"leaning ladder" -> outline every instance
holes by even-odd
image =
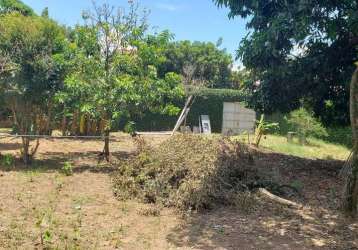
[[[183,122],[186,118],[190,110],[190,108],[193,102],[193,95],[190,95],[187,100],[183,109],[179,117],[173,130],[171,135],[175,135],[174,134],[179,128]]]

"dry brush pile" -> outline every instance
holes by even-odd
[[[209,209],[217,205],[235,205],[239,196],[253,188],[270,182],[268,175],[262,173],[255,167],[253,157],[248,147],[241,143],[232,141],[226,138],[216,138],[191,135],[176,135],[167,140],[158,147],[154,148],[147,145],[142,139],[137,140],[138,150],[134,156],[121,162],[118,170],[113,177],[114,194],[119,200],[136,199],[146,203],[156,203],[177,208],[183,211]]]

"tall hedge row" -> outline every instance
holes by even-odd
[[[194,126],[198,126],[199,122],[199,115],[209,115],[213,132],[221,132],[223,111],[223,102],[240,102],[245,103],[247,99],[247,95],[242,91],[227,89],[201,89],[199,90],[192,90],[188,92],[186,97],[176,103],[179,107],[183,107],[188,96],[192,94],[195,96],[195,100],[192,106],[187,119],[187,125]],[[142,117],[136,117],[134,120],[136,124],[136,129],[139,131],[165,131],[172,130],[177,120],[178,116],[173,116],[158,114],[154,114],[150,112],[146,112]]]

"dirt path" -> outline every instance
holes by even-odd
[[[6,171],[0,167],[0,249],[219,249],[345,249],[358,249],[358,223],[343,220],[332,205],[337,196],[337,190],[340,184],[337,180],[335,163],[324,171],[319,167],[326,166],[327,162],[311,161],[275,154],[263,154],[257,156],[257,164],[263,164],[271,171],[277,166],[281,176],[289,181],[300,181],[304,198],[297,201],[306,203],[304,209],[298,210],[279,207],[268,202],[260,202],[249,214],[237,208],[219,208],[213,211],[184,218],[170,209],[162,209],[159,216],[146,216],[140,213],[145,205],[134,202],[124,202],[114,199],[111,188],[111,174],[116,167],[103,164],[97,165],[97,154],[103,145],[99,142],[84,143],[71,141],[55,142],[48,141],[41,144],[38,159],[31,168],[25,169],[20,163]],[[133,144],[129,139],[112,146],[115,156],[124,157],[133,150]],[[16,140],[0,145],[0,152],[13,153],[18,149]],[[59,171],[65,161],[70,161],[74,167],[74,175],[66,176]]]

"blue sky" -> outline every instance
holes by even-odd
[[[175,40],[210,41],[215,43],[219,37],[223,37],[223,42],[222,47],[227,49],[234,56],[240,42],[247,32],[245,29],[245,20],[239,18],[229,19],[227,15],[229,10],[217,8],[211,0],[139,0],[140,6],[150,10],[149,21],[150,25],[157,31],[168,29],[175,34]],[[73,25],[81,21],[81,11],[90,9],[92,5],[92,0],[23,0],[23,2],[29,5],[39,14],[45,7],[49,7],[49,12],[51,17],[63,24]],[[123,6],[127,5],[128,0],[97,0],[96,3],[106,3],[116,6]]]

